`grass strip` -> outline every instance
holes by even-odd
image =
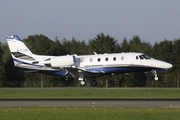
[[[81,108],[76,107],[70,108],[58,108],[52,107],[46,108],[42,107],[40,108],[34,107],[36,108],[0,108],[0,115],[2,120],[13,120],[11,119],[18,120],[36,120],[40,119],[45,120],[60,120],[58,119],[67,120],[94,120],[102,120],[100,119],[107,120],[133,120],[179,120],[180,116],[180,109],[174,108],[105,108],[107,107],[99,108],[92,107],[88,108],[84,108],[80,107]]]
[[[0,89],[0,99],[72,99],[105,99],[103,98],[110,99],[137,99],[180,99],[180,89],[174,88],[161,88],[157,89],[153,88],[122,88],[118,89],[110,88],[105,89],[99,88],[41,88],[12,88],[14,89],[8,88],[2,88],[4,89]]]

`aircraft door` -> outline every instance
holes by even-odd
[[[80,66],[80,58],[75,58],[75,66],[78,67]]]
[[[79,61],[80,64],[79,65],[80,67],[84,67],[85,58],[83,57],[79,58],[80,63]]]

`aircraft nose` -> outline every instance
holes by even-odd
[[[167,69],[172,68],[172,64],[168,63],[169,62],[164,62],[162,65],[163,67]]]
[[[164,61],[158,61],[160,60],[156,61],[157,68],[158,67],[165,69],[169,69],[172,68],[173,65],[169,63]]]

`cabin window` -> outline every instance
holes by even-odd
[[[121,58],[122,62],[124,59],[123,55]]]
[[[105,61],[108,61],[108,58],[105,58]]]
[[[99,62],[102,60],[99,58],[96,60]]]
[[[113,61],[116,61],[116,57],[113,57]]]
[[[90,58],[90,62],[94,61],[92,60],[94,59]]]
[[[137,55],[136,58],[137,59],[139,59]]]

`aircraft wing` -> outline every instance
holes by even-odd
[[[100,76],[104,74],[104,71],[100,71],[100,68],[75,68],[69,67],[71,68],[65,68],[72,77],[77,77],[77,78],[82,75],[82,76],[91,77],[89,76],[95,77],[96,76]]]

